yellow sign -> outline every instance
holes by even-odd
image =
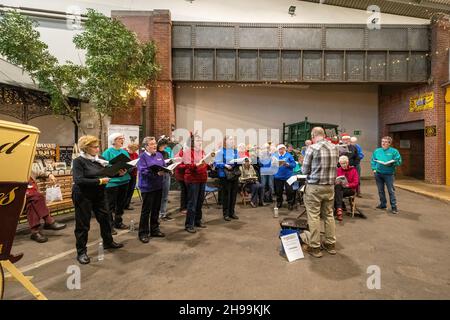
[[[418,112],[426,110],[433,109],[434,107],[434,93],[432,92],[428,92],[430,93],[425,93],[419,96],[414,97],[410,98],[410,102],[409,111],[412,112]]]
[[[31,169],[31,165],[34,159],[35,147],[40,131],[36,128],[31,126],[10,122],[0,121],[0,181],[21,182],[27,182],[29,178]]]

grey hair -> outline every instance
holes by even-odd
[[[152,136],[146,136],[148,137],[144,137],[142,142],[142,146],[145,148],[147,145],[148,147],[149,142],[153,140],[156,141],[156,138]]]
[[[321,136],[321,137],[325,137],[325,132],[323,128],[321,127],[314,127],[311,132],[311,137],[313,138]]]
[[[349,163],[347,162],[349,162],[349,158],[347,156],[343,155],[339,157],[339,164],[341,161]]]

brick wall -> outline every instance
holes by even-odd
[[[171,36],[171,18],[169,10],[156,10],[152,11],[112,11],[111,15],[122,22],[128,28],[136,33],[140,41],[146,42],[152,40],[155,42],[157,49],[156,59],[161,68],[156,81],[150,85],[150,94],[146,102],[147,108],[147,115],[146,124],[147,130],[146,135],[153,135],[158,136],[163,134],[170,135],[172,126],[175,126],[175,107],[173,95],[172,75]],[[112,117],[112,124],[128,124],[141,125],[141,112],[140,101],[126,113],[116,114]]]
[[[448,67],[448,58],[450,43],[450,23],[445,17],[431,22],[431,80],[430,84],[422,85],[416,85],[405,88],[389,88],[390,93],[381,92],[379,103],[379,129],[380,137],[388,134],[388,125],[396,123],[424,120],[426,126],[436,125],[437,133],[436,137],[425,137],[425,181],[436,184],[445,184],[445,89],[441,86],[449,80]],[[409,112],[409,101],[411,97],[427,92],[434,92],[434,109],[418,112]]]

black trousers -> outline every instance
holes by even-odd
[[[223,217],[235,215],[235,207],[237,195],[239,187],[238,179],[234,180],[228,180],[225,178],[220,178],[220,181],[222,193],[222,201]]]
[[[277,206],[281,208],[283,201],[283,192],[285,189],[288,204],[290,205],[294,205],[295,203],[295,192],[292,188],[286,181],[287,180],[274,179],[274,187],[277,200]]]
[[[340,208],[342,209],[343,207],[343,199],[346,197],[351,196],[355,194],[354,190],[349,188],[346,188],[339,184],[335,185],[335,192],[334,205],[335,209]]]
[[[124,208],[128,208],[130,206],[131,200],[133,196],[136,185],[137,176],[131,176],[131,180],[129,181],[127,193],[125,204]]]
[[[185,182],[181,180],[177,180],[179,184],[180,188],[180,211],[186,210],[187,208],[187,188]]]
[[[88,235],[90,228],[91,213],[94,212],[96,219],[100,226],[101,236],[104,244],[110,244],[113,240],[111,233],[111,227],[108,212],[106,206],[107,206],[104,194],[104,188],[99,188],[98,194],[93,194],[88,197],[80,191],[72,191],[72,198],[75,210],[75,230],[74,232],[76,240],[76,248],[79,255],[87,252]]]
[[[109,214],[111,225],[117,227],[123,222],[123,217],[128,188],[128,183],[115,187],[106,188],[106,194]]]
[[[159,221],[158,221],[161,204],[162,194],[162,189],[142,193],[143,202],[142,207],[139,226],[139,237],[148,236],[152,233],[159,231]]]

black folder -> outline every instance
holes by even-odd
[[[171,169],[170,171],[168,168],[158,165],[153,165],[149,167],[150,171],[151,169],[153,173],[156,174],[160,171],[165,171],[163,172],[171,173]]]
[[[107,167],[102,170],[100,174],[102,176],[110,177],[114,177],[118,175],[120,169],[125,169],[127,170],[132,168],[135,167],[127,163],[131,161],[126,155],[121,153],[117,156],[109,161],[110,166]]]

